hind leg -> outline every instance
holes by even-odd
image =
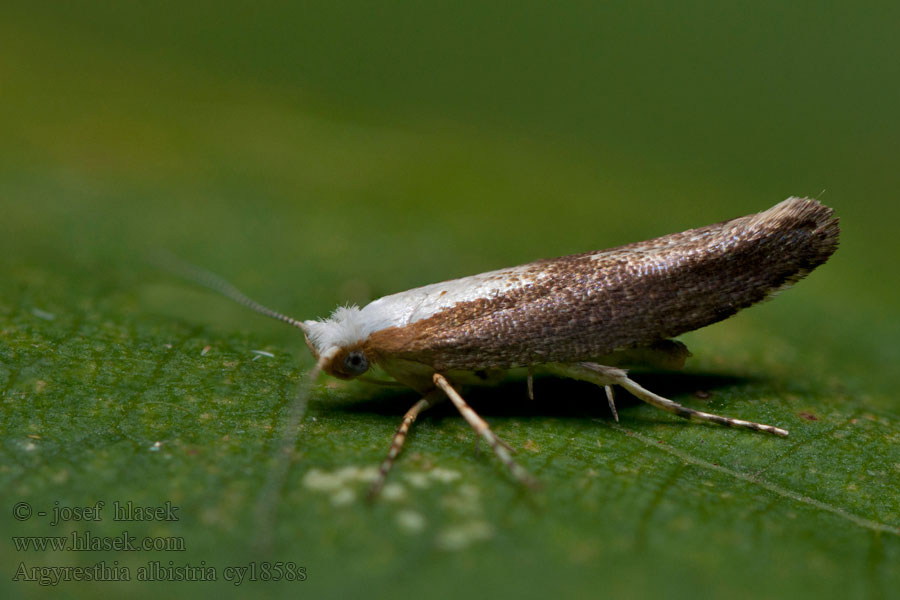
[[[695,410],[653,393],[629,378],[625,370],[588,362],[566,364],[557,363],[544,365],[544,370],[557,375],[590,382],[606,388],[609,397],[609,386],[618,385],[624,388],[641,400],[656,407],[686,419],[715,423],[729,427],[742,428],[770,433],[781,436],[788,436],[788,430],[772,426]]]

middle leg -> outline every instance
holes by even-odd
[[[509,469],[515,478],[522,483],[533,488],[538,487],[538,482],[527,470],[513,460],[507,445],[492,432],[486,422],[470,407],[450,384],[444,376],[436,372],[433,376],[434,382],[449,398],[473,429],[485,439],[496,455]]]

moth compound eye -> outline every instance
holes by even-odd
[[[353,351],[348,353],[343,362],[349,374],[356,376],[360,375],[367,371],[369,367],[368,361],[363,352],[359,351]]]

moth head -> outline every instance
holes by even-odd
[[[378,322],[366,317],[358,306],[338,307],[328,319],[301,321],[260,304],[217,275],[168,255],[160,255],[157,259],[160,265],[186,278],[215,291],[256,312],[298,328],[303,332],[306,343],[317,362],[310,379],[314,379],[320,370],[342,379],[351,379],[366,373],[374,361],[375,356],[364,348],[365,342],[370,334],[379,327]]]
[[[368,347],[366,342],[373,329],[371,324],[356,306],[337,308],[328,319],[303,322],[308,346],[324,372],[341,379],[352,379],[366,373],[375,361],[375,355]]]

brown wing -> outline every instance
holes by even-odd
[[[831,209],[811,199],[790,198],[764,212],[608,250],[539,261],[527,266],[535,275],[533,284],[491,297],[464,302],[403,327],[393,327],[373,333],[366,344],[374,354],[422,362],[438,370],[507,367],[553,362],[583,361],[624,348],[653,343],[717,322],[791,284],[827,260],[837,247],[839,228]]]

